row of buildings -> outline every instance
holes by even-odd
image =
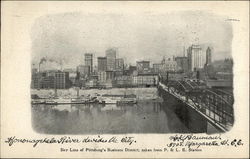
[[[153,68],[154,72],[158,73],[173,72],[182,72],[186,73],[188,72],[192,72],[196,70],[203,69],[205,65],[211,65],[212,61],[212,54],[211,49],[209,46],[206,51],[206,57],[204,62],[203,57],[203,51],[200,45],[191,45],[187,50],[187,55],[186,57],[184,52],[184,56],[173,57],[173,59],[168,58],[166,61],[165,57],[160,63],[153,64]]]
[[[100,71],[98,75],[91,75],[87,78],[76,80],[77,76],[77,74],[74,78],[70,78],[70,72],[60,71],[48,71],[44,72],[37,72],[32,74],[32,77],[31,88],[36,89],[67,89],[73,86],[88,88],[102,88],[123,87],[145,87],[156,86],[158,82],[158,74],[149,73],[149,74],[126,75],[116,75],[116,76],[112,73],[107,73],[101,72]]]
[[[124,59],[120,58],[117,58],[117,49],[113,48],[107,49],[105,53],[107,55],[102,57],[97,57],[97,66],[98,67],[94,68],[93,59],[94,57],[92,53],[86,53],[84,56],[84,64],[77,66],[76,70],[72,69],[43,71],[43,72],[32,70],[32,82],[31,87],[36,89],[51,88],[63,89],[68,88],[72,86],[81,87],[93,88],[94,87],[107,87],[148,86],[152,86],[157,84],[158,80],[158,73],[175,72],[182,72],[186,73],[195,71],[197,69],[202,69],[206,65],[210,65],[212,61],[211,60],[211,49],[208,47],[206,51],[206,60],[207,61],[203,62],[203,55],[201,47],[198,45],[191,45],[187,50],[187,56],[179,57],[167,58],[169,59],[164,58],[160,63],[154,63],[151,68],[150,61],[136,61],[136,66],[125,67]]]
[[[35,72],[33,69],[32,73],[31,88],[38,89],[56,88],[61,89],[66,89],[71,87],[72,86],[72,82],[69,77],[69,72],[53,71],[39,72]]]

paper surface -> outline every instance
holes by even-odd
[[[1,7],[1,114],[1,157],[36,157],[43,158],[57,157],[72,158],[118,158],[122,157],[129,158],[136,157],[145,158],[149,157],[166,158],[185,158],[190,157],[207,158],[214,157],[218,158],[241,157],[249,157],[249,2],[185,2],[113,2],[70,2],[66,1],[62,2],[51,2],[47,1],[33,2],[29,1],[23,2],[17,2],[3,1]],[[78,135],[66,134],[56,135],[45,133],[37,133],[32,127],[32,111],[30,101],[31,66],[34,46],[32,46],[32,31],[34,24],[38,18],[48,15],[58,15],[66,13],[80,13],[85,15],[111,15],[138,16],[143,19],[145,15],[161,16],[174,14],[187,11],[204,12],[223,17],[229,17],[224,21],[230,21],[232,28],[232,38],[231,51],[231,55],[234,63],[233,68],[234,81],[233,85],[234,89],[233,91],[235,101],[233,106],[235,119],[233,127],[229,132],[218,134],[207,135],[206,133],[198,134],[193,134],[194,138],[201,137],[208,137],[221,138],[214,140],[220,143],[220,146],[201,146],[201,151],[196,152],[182,151],[182,147],[175,146],[171,152],[171,137],[182,135],[181,134],[157,133],[100,134],[76,134]],[[28,140],[41,140],[54,138],[56,140],[66,137],[71,143],[38,143],[34,148],[34,143],[27,143]],[[100,139],[102,138],[108,142],[87,142],[88,139]],[[103,152],[108,149],[122,149],[124,152]],[[15,137],[15,143],[11,145],[5,141],[12,137]],[[212,140],[194,139],[192,141],[199,141],[200,144]],[[229,145],[221,145],[221,142],[227,140]],[[142,149],[151,149],[151,152],[142,152]],[[26,139],[27,141],[17,141],[16,139]],[[139,58],[128,53],[132,58]],[[81,143],[73,143],[77,139]],[[67,30],[67,23],[65,23],[65,30]],[[142,53],[140,56],[148,56]],[[155,150],[161,148],[161,152]],[[153,53],[149,58],[154,57]],[[92,151],[87,149],[97,149]],[[127,138],[131,137],[132,141]],[[190,134],[182,134],[185,136]],[[115,29],[116,24],[113,24]]]

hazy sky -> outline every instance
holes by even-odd
[[[64,68],[75,67],[80,64],[84,64],[84,53],[89,52],[94,53],[95,61],[98,56],[105,56],[105,50],[110,47],[114,47],[118,48],[118,56],[124,58],[127,64],[134,64],[138,60],[149,60],[153,62],[159,62],[163,56],[168,57],[183,55],[183,47],[186,48],[192,44],[201,44],[205,55],[206,46],[211,46],[213,49],[213,60],[220,59],[231,56],[232,28],[230,23],[226,17],[221,17],[205,12],[196,11],[189,12],[174,12],[166,14],[161,14],[143,13],[135,15],[125,14],[84,14],[80,12],[76,12],[60,14],[48,15],[38,18],[35,22],[31,30],[32,48],[32,55],[33,63],[37,64],[43,56],[57,61],[62,60],[64,64]]]

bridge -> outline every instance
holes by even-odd
[[[221,132],[225,132],[229,130],[233,125],[234,121],[234,117],[233,104],[234,103],[233,94],[229,92],[218,89],[207,88],[206,84],[197,81],[185,80],[165,80],[159,76],[158,90],[162,91],[170,95],[182,103],[190,109],[194,110],[202,118],[215,128]],[[168,100],[167,98],[163,100]],[[198,119],[193,119],[196,120]]]

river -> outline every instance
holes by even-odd
[[[109,104],[105,105],[99,104],[87,104],[65,105],[58,105],[54,106],[41,104],[42,105],[34,105],[31,107],[32,111],[32,123],[34,130],[39,133],[50,134],[113,134],[136,133],[185,133],[190,132],[180,120],[174,112],[161,102],[152,100],[141,100],[136,104],[132,105],[128,105],[118,106],[115,104]],[[139,93],[141,94],[144,90],[144,96],[148,96],[153,93],[147,89],[142,89]],[[157,89],[153,89],[154,92]]]

